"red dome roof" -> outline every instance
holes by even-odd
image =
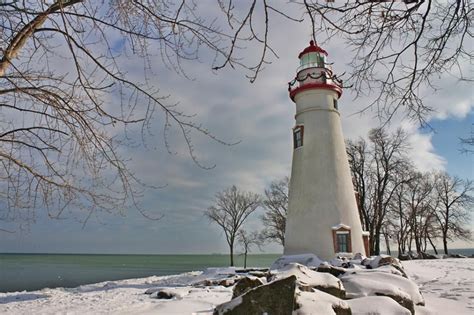
[[[306,47],[298,56],[298,58],[301,58],[304,54],[312,52],[317,52],[325,54],[327,57],[328,53],[327,52],[316,44],[315,43],[312,39],[310,42],[310,46]]]

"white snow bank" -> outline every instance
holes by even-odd
[[[377,271],[372,271],[366,272],[363,270],[357,270],[359,271],[344,274],[340,277],[346,289],[346,294],[347,298],[358,298],[368,296],[375,296],[377,292],[386,295],[393,295],[412,300],[414,304],[424,304],[424,299],[420,293],[417,285],[413,282],[401,276],[389,273]]]
[[[286,266],[291,263],[298,263],[305,266],[310,267],[319,267],[324,261],[322,260],[317,256],[313,254],[301,254],[299,255],[284,255],[279,258],[271,265],[270,270],[276,270],[284,268]]]
[[[398,304],[397,302],[390,298],[385,296],[366,296],[368,297],[356,298],[358,299],[347,300],[346,302],[350,307],[353,315],[411,315],[411,312],[407,309]]]
[[[312,270],[307,267],[297,263],[292,263],[278,270],[278,272],[273,279],[281,279],[286,278],[292,275],[295,275],[298,283],[309,286],[314,287],[318,286],[321,287],[335,287],[341,290],[345,290],[344,289],[342,282],[336,277],[331,274],[327,273],[317,272]]]
[[[330,315],[335,313],[333,308],[334,306],[347,309],[349,306],[346,301],[341,300],[331,295],[321,291],[316,290],[313,292],[304,292],[299,290],[296,294],[296,301],[300,306],[297,310],[293,311],[293,315],[321,314]]]
[[[235,275],[236,273],[236,268],[234,267],[211,267],[213,268],[209,268],[205,269],[202,275],[206,277],[214,277],[224,275]]]
[[[422,260],[404,261],[405,270],[409,277],[417,283],[426,301],[426,307],[416,308],[416,314],[436,314],[443,315],[447,314],[466,315],[474,313],[474,258],[450,258],[452,259],[428,260]]]
[[[403,269],[403,266],[398,258],[395,258],[388,255],[379,255],[377,256],[364,259],[361,263],[366,266],[371,266],[369,267],[373,269],[381,267],[385,265],[393,265]]]

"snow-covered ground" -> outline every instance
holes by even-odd
[[[474,258],[464,258],[462,259],[420,260],[406,261],[402,262],[408,275],[412,279],[418,284],[425,299],[427,314],[474,314]]]
[[[0,314],[9,314],[133,314],[211,314],[214,307],[219,304],[230,300],[232,295],[232,286],[226,287],[219,285],[205,285],[206,279],[215,278],[215,270],[209,269],[206,273],[196,272],[173,276],[143,278],[101,283],[82,286],[72,289],[58,288],[27,292],[0,293]],[[426,301],[426,307],[416,306],[416,314],[474,314],[474,259],[443,259],[441,260],[422,260],[403,262],[406,272],[420,287]],[[157,288],[164,288],[167,293],[173,295],[173,299],[165,300],[156,298]],[[359,309],[364,302],[369,303],[373,297],[363,297],[348,304]],[[235,270],[229,269],[228,272],[231,276]],[[389,303],[394,301],[387,298]]]

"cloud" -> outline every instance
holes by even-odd
[[[408,140],[410,144],[411,148],[409,155],[413,162],[415,167],[421,171],[444,170],[447,163],[446,159],[436,154],[435,149],[432,143],[433,133],[426,134],[414,133],[410,135]]]

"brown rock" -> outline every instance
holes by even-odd
[[[409,310],[411,313],[413,315],[415,314],[415,309],[413,301],[411,299],[407,299],[396,295],[392,295],[380,293],[376,293],[377,296],[386,296],[391,298],[401,305],[402,306]]]
[[[346,271],[344,268],[327,265],[323,265],[323,264],[319,266],[316,271],[319,272],[323,272],[332,274],[333,276],[337,277],[340,275],[345,273]]]
[[[245,277],[241,279],[235,284],[233,291],[232,299],[233,299],[249,291],[249,290],[259,286],[263,285],[263,283],[260,279],[256,278],[253,278]]]
[[[290,277],[275,281],[268,284],[259,286],[236,298],[228,302],[218,305],[215,309],[213,315],[227,315],[258,314],[285,315],[292,314],[295,304],[296,276],[290,276]]]

